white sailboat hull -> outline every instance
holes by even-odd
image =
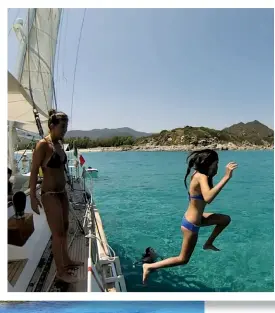
[[[43,209],[40,209],[40,215],[35,214],[31,209],[30,201],[30,197],[27,195],[26,208],[25,213],[33,213],[34,225],[35,230],[31,236],[23,247],[19,247],[12,245],[8,245],[8,262],[18,261],[23,260],[27,260],[25,265],[19,277],[13,287],[9,282],[8,285],[8,291],[15,292],[21,292],[25,291],[28,286],[31,279],[37,267],[42,255],[45,248],[51,236],[50,230],[47,222],[45,213]],[[8,218],[12,217],[14,213],[13,206],[8,207]]]

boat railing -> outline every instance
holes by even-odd
[[[69,179],[71,183],[71,190],[72,194],[75,192],[80,192],[83,194],[75,199],[73,196],[71,200],[72,208],[72,213],[76,206],[80,204],[84,205],[83,218],[82,224],[78,226],[80,226],[86,234],[85,236],[88,240],[88,248],[87,285],[87,291],[92,293],[92,280],[94,279],[98,287],[101,292],[105,292],[105,290],[102,279],[98,274],[100,269],[99,264],[100,257],[98,251],[95,233],[96,233],[95,224],[95,216],[93,212],[93,207],[94,205],[92,196],[86,182],[85,175],[79,175],[79,172],[76,167],[72,165],[69,172]],[[80,186],[80,189],[74,189],[75,184],[76,185]],[[78,201],[81,200],[81,202]]]
[[[124,278],[122,274],[119,259],[115,254],[114,250],[110,247],[108,243],[103,230],[102,223],[100,216],[93,199],[93,179],[89,177],[90,184],[85,183],[87,192],[88,190],[88,195],[91,195],[87,201],[86,211],[84,217],[84,221],[83,225],[85,225],[85,221],[90,226],[88,236],[89,240],[94,239],[93,241],[94,245],[94,249],[88,251],[91,257],[93,262],[97,268],[102,270],[102,266],[106,266],[109,267],[109,277],[104,277],[104,281],[105,287],[110,284],[115,286],[116,291],[126,291],[126,288]],[[84,182],[86,179],[85,170],[84,168],[83,178]],[[91,282],[88,278],[88,291],[91,284]]]
[[[81,198],[83,201],[85,212],[83,216],[83,222],[82,226],[87,234],[86,237],[88,240],[88,248],[87,291],[92,293],[92,281],[96,282],[100,291],[105,292],[108,285],[114,285],[117,292],[118,291],[126,291],[125,281],[121,271],[119,260],[112,248],[108,244],[103,229],[100,217],[94,201],[93,192],[93,179],[90,175],[86,175],[85,167],[83,167],[81,175],[74,164],[69,163],[70,169],[70,178],[72,182],[72,186],[77,183],[81,186],[81,190],[82,194]],[[104,272],[103,267],[109,268],[109,277],[104,277],[100,278],[98,273]],[[77,206],[77,203],[72,204]],[[75,160],[69,160],[72,162]]]

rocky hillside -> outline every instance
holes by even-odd
[[[223,131],[225,131],[238,136],[241,136],[250,142],[256,142],[254,143],[266,141],[270,143],[274,143],[274,131],[263,124],[256,120],[255,121],[246,123],[241,123],[235,124],[230,127],[224,129]]]
[[[214,148],[220,145],[250,146],[264,146],[269,147],[274,145],[274,131],[257,121],[245,123],[240,123],[222,130],[217,130],[204,127],[195,127],[187,126],[183,128],[177,128],[170,131],[164,130],[157,134],[137,139],[135,143],[136,145],[159,146],[189,145],[196,147],[206,146]]]

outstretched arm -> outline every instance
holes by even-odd
[[[237,168],[237,164],[233,162],[230,162],[226,167],[226,172],[224,176],[217,185],[210,189],[208,182],[208,177],[203,174],[198,175],[198,179],[203,197],[204,199],[208,204],[212,202],[226,184],[230,179],[232,176],[233,171]]]
[[[223,177],[219,183],[211,189],[210,188],[208,182],[208,178],[206,175],[202,174],[200,174],[198,178],[198,179],[203,197],[205,202],[209,204],[211,203],[220,192],[224,186],[225,186],[229,179],[228,177]]]

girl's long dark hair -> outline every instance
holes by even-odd
[[[150,254],[151,247],[147,247],[149,248],[146,248],[145,253],[144,252],[142,256],[143,258],[151,255]]]
[[[188,176],[190,173],[192,168],[197,171],[208,176],[208,183],[210,188],[213,188],[213,177],[209,175],[209,168],[213,163],[214,162],[218,160],[218,155],[216,151],[209,149],[205,149],[203,150],[195,151],[190,154],[187,158],[188,167],[187,170],[184,181],[186,189],[188,189],[186,181]]]

